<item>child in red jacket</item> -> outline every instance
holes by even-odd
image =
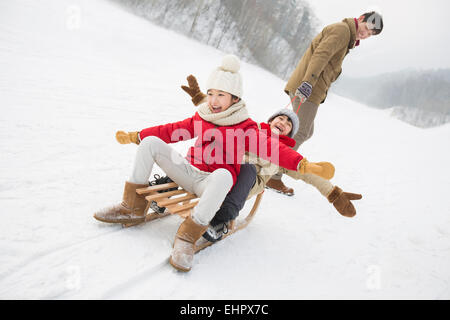
[[[256,158],[249,158],[251,163],[242,164],[238,179],[233,189],[229,192],[217,213],[211,221],[210,226],[207,231],[203,236],[206,240],[213,242],[221,239],[222,235],[226,233],[228,222],[235,219],[243,208],[247,199],[261,192],[266,188],[271,188],[270,183],[272,175],[278,173],[277,167],[269,164],[265,164],[254,160]],[[362,195],[354,193],[345,192],[340,188],[332,183],[328,180],[315,175],[290,172],[280,168],[280,171],[289,175],[293,178],[301,180],[314,187],[331,203],[342,216],[348,217],[352,217],[356,215],[356,210],[351,201],[361,199]],[[264,130],[270,136],[276,135],[281,143],[291,148],[295,147],[295,140],[293,139],[299,128],[299,120],[296,114],[289,108],[284,108],[279,110],[269,117],[267,121],[259,123],[260,129]],[[193,75],[187,76],[188,86],[180,86],[184,91],[188,93],[191,98],[194,105],[197,106],[206,101],[206,95],[201,92],[197,80]],[[291,196],[293,195],[293,189],[280,190],[274,187],[275,191]]]
[[[138,132],[117,132],[116,139],[121,143],[133,142],[139,145],[131,175],[126,183],[122,203],[97,213],[93,216],[100,221],[118,223],[143,221],[146,202],[144,197],[136,194],[135,189],[146,187],[154,164],[157,163],[171,179],[186,190],[199,196],[199,201],[192,214],[180,226],[176,235],[170,262],[178,270],[187,271],[191,269],[196,241],[203,235],[212,219],[236,181],[245,151],[251,151],[259,156],[286,169],[320,175],[329,179],[334,175],[334,167],[329,163],[310,163],[299,154],[283,144],[259,131],[257,124],[249,118],[245,104],[242,98],[242,80],[239,73],[240,63],[236,56],[230,55],[224,57],[221,66],[213,71],[207,82],[207,102],[201,105],[193,117],[177,122],[148,128]],[[168,144],[198,137],[185,158],[177,152]],[[277,155],[283,153],[283,158]]]

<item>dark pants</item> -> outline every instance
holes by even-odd
[[[227,195],[224,201],[214,217],[210,223],[213,227],[221,223],[224,223],[234,219],[239,215],[239,211],[244,207],[248,195],[256,180],[256,169],[255,165],[251,164],[242,164],[236,183],[232,189]]]

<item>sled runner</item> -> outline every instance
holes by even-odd
[[[284,192],[280,190],[273,188],[270,187],[266,185],[265,188],[266,189],[271,190],[280,194],[285,195],[290,197],[294,195],[292,192]]]
[[[123,223],[123,227],[129,227],[171,215],[176,214],[184,218],[188,217],[191,213],[191,210],[198,204],[198,197],[194,194],[190,193],[179,186],[174,182],[170,182],[137,189],[136,193],[140,195],[145,195],[147,203],[145,220],[143,222],[131,223]],[[222,240],[235,232],[244,228],[249,224],[255,215],[261,201],[263,192],[256,196],[250,211],[245,217],[230,221],[227,226],[228,232],[222,236]],[[208,241],[201,237],[196,246],[196,253],[214,243]]]
[[[123,223],[124,228],[133,226],[167,216],[171,214],[178,214],[185,219],[190,212],[190,210],[199,202],[193,200],[197,199],[197,196],[181,188],[174,182],[168,182],[170,183],[159,184],[143,188],[137,189],[136,193],[140,195],[144,195],[147,202],[147,206],[145,210],[145,219],[143,222],[129,223]]]

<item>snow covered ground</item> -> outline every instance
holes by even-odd
[[[129,229],[98,222],[91,217],[96,210],[119,201],[134,158],[135,145],[119,145],[114,138],[116,130],[134,130],[187,118],[195,111],[187,96],[179,87],[190,73],[198,76],[201,87],[211,70],[219,64],[224,53],[155,26],[105,0],[73,0],[49,1],[16,0],[0,2],[0,215],[0,299],[305,299],[450,299],[450,242],[449,151],[450,125],[424,130],[403,123],[382,112],[332,94],[320,108],[313,138],[300,149],[311,161],[328,160],[335,164],[337,171],[333,182],[347,191],[363,193],[363,199],[355,202],[357,217],[350,219],[341,216],[318,192],[302,182],[285,178],[286,183],[295,188],[296,195],[289,198],[267,190],[256,218],[247,228],[196,255],[193,270],[186,274],[175,271],[168,263],[172,241],[181,219],[175,216]],[[244,97],[254,120],[261,121],[290,101],[282,91],[285,82],[257,67],[243,63],[241,72],[244,78]],[[185,154],[189,143],[180,143],[175,147]]]

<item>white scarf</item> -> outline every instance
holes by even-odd
[[[244,100],[239,101],[231,106],[226,110],[222,112],[217,113],[213,113],[210,109],[207,102],[201,104],[198,108],[198,113],[203,120],[207,121],[219,126],[229,126],[237,124],[248,119],[249,117],[247,109]]]

